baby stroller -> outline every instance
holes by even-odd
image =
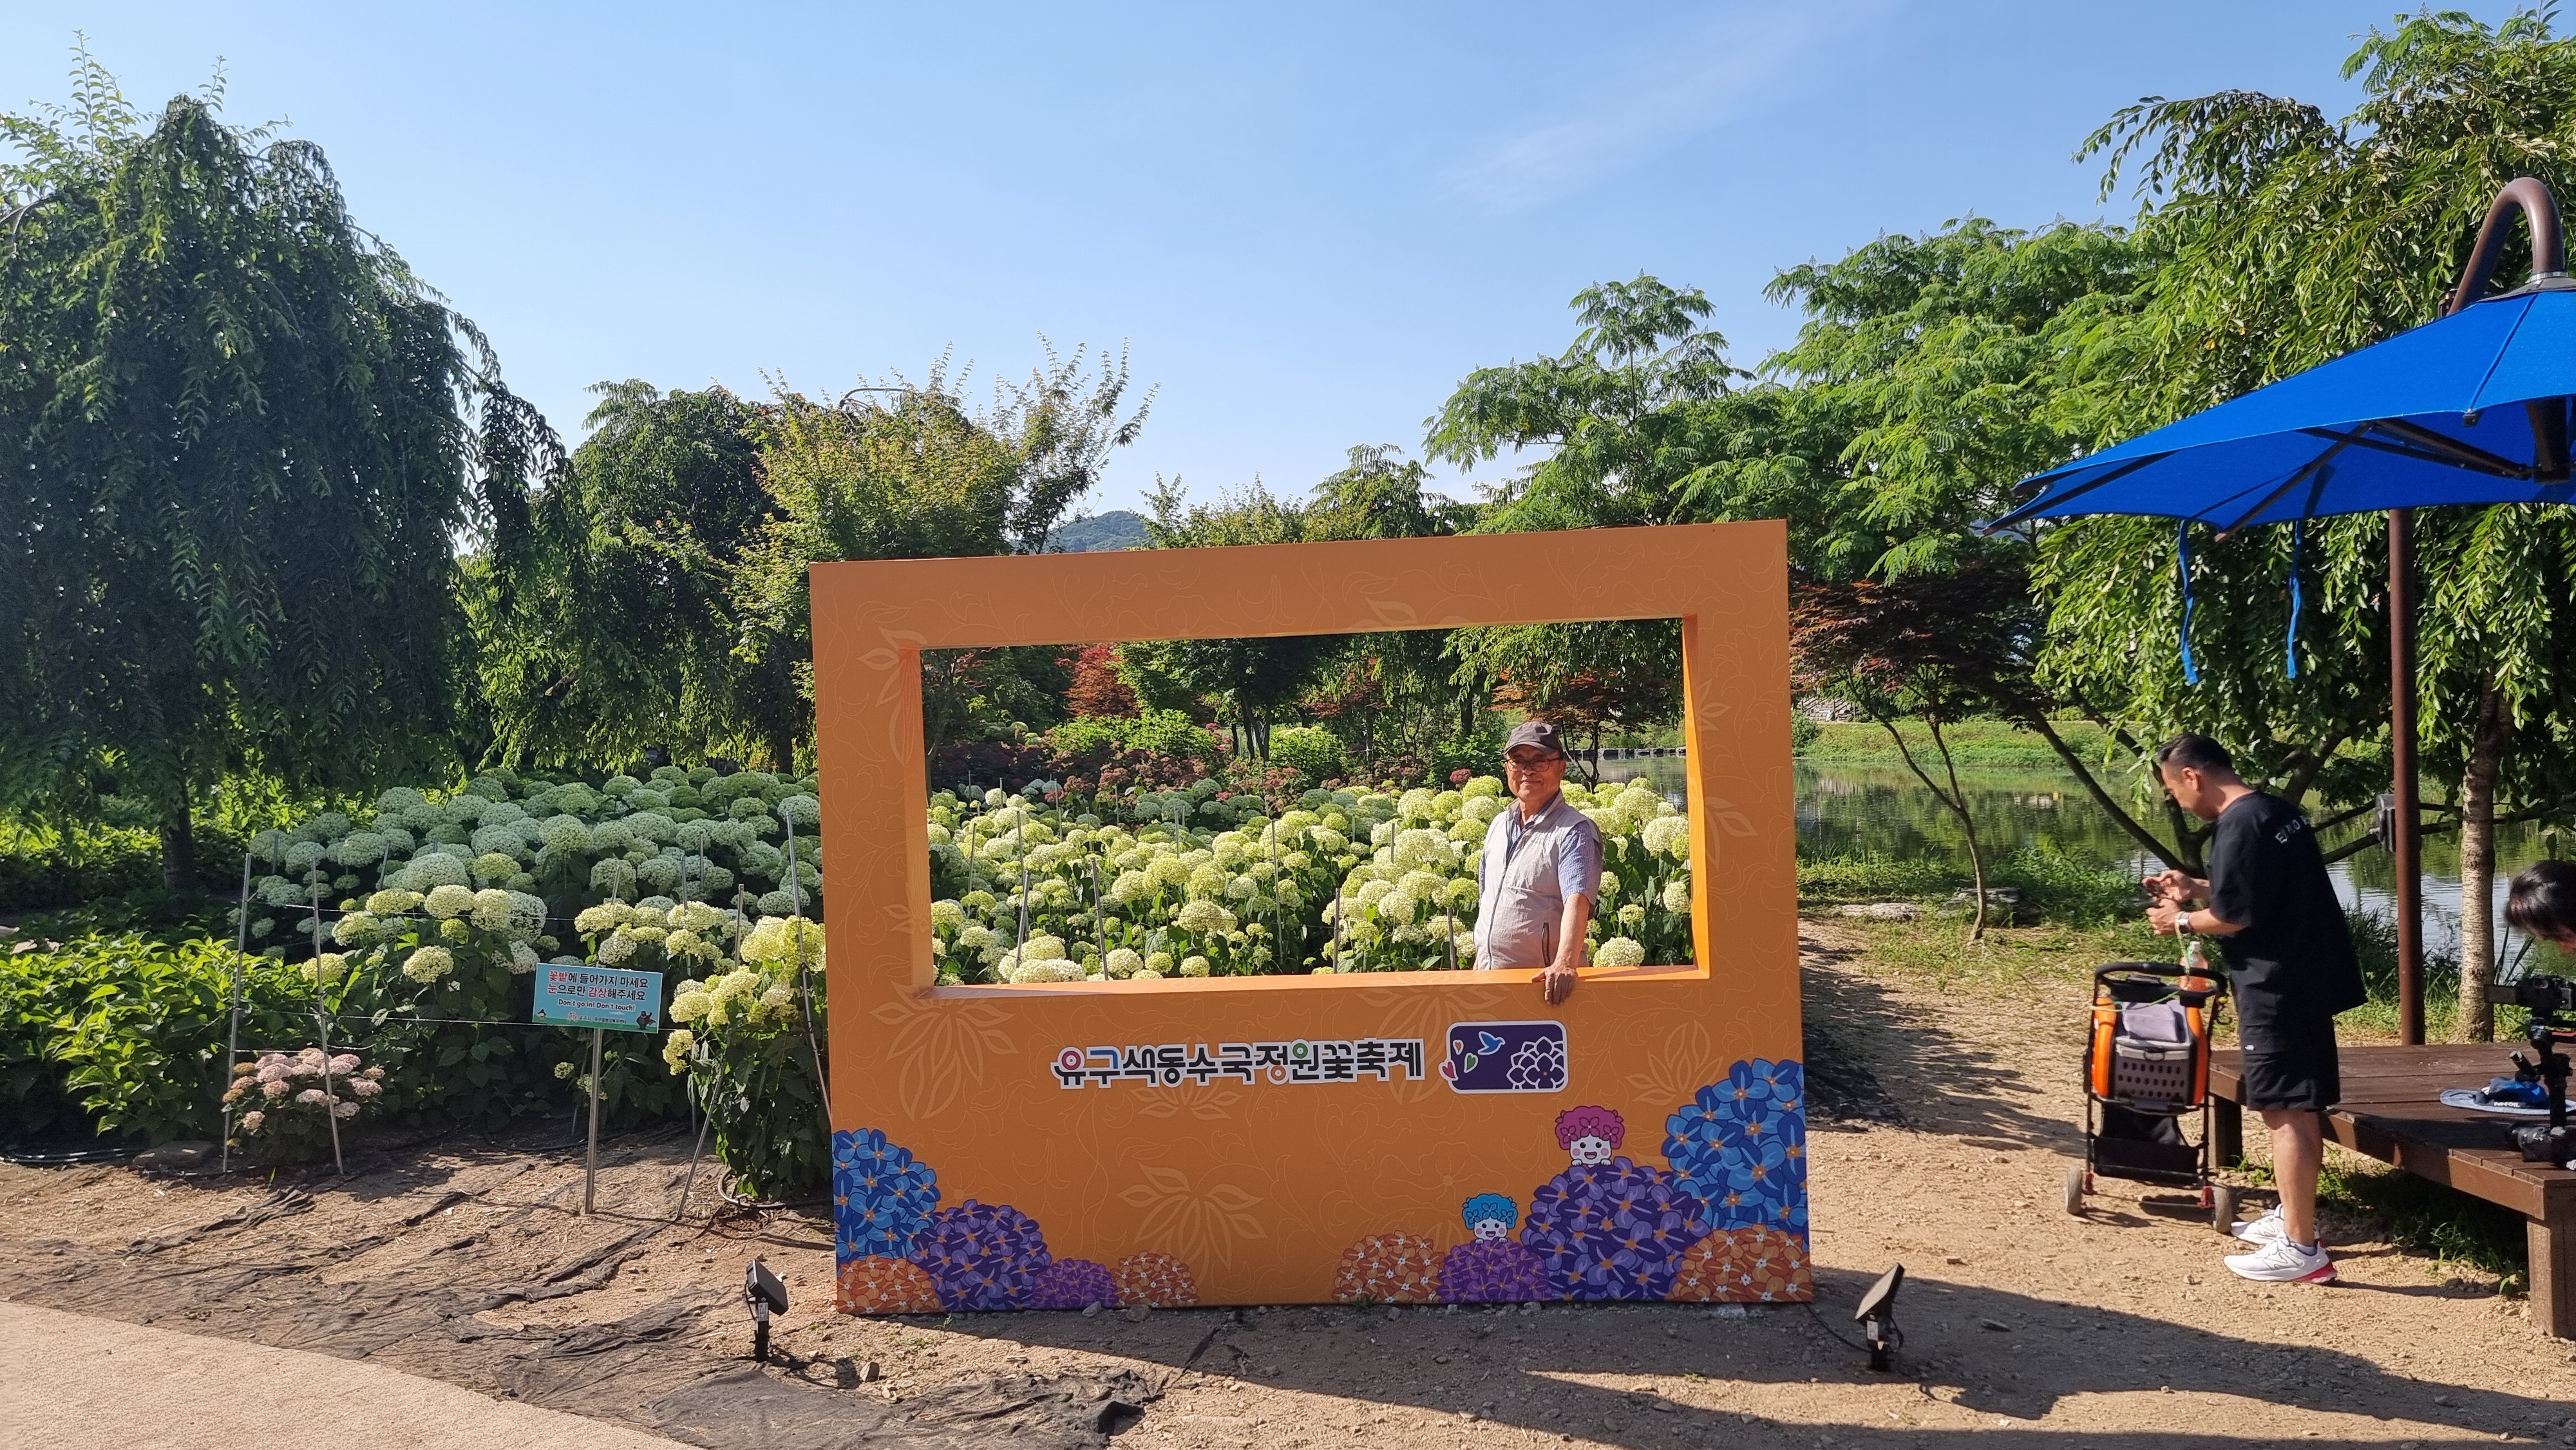
[[[2095,971],[2090,1031],[2084,1058],[2086,1109],[2084,1164],[2067,1168],[2064,1207],[2079,1216],[2097,1175],[2168,1187],[2197,1188],[2199,1206],[2211,1210],[2213,1224],[2223,1232],[2235,1221],[2236,1188],[2217,1183],[2209,1088],[2211,1042],[2225,990],[2223,981],[2189,965],[2118,961]],[[2197,1144],[2186,1140],[2179,1120],[2196,1111],[2200,1120]]]

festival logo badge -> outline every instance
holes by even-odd
[[[1453,1024],[1447,1031],[1446,1054],[1438,1069],[1442,1077],[1458,1092],[1555,1092],[1565,1090],[1569,1080],[1567,1037],[1562,1023],[1546,1022],[1476,1022]]]

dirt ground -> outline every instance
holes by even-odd
[[[831,1313],[829,1228],[819,1215],[739,1212],[710,1202],[703,1170],[684,1222],[671,1225],[690,1144],[677,1133],[625,1138],[605,1146],[600,1215],[580,1217],[578,1149],[453,1137],[364,1156],[344,1183],[324,1172],[262,1181],[150,1178],[124,1168],[0,1169],[0,1298],[189,1333],[313,1350],[706,1446],[1207,1447],[1590,1445],[1934,1446],[1972,1433],[2087,1448],[2302,1442],[2434,1446],[2503,1440],[2576,1446],[2576,1345],[2543,1337],[2492,1283],[2373,1241],[2365,1224],[2327,1220],[2343,1285],[2258,1287],[2233,1279],[2217,1261],[2228,1245],[2185,1198],[2109,1182],[2080,1221],[2061,1211],[2062,1173],[2077,1144],[2079,980],[1946,988],[1872,960],[1863,927],[1806,923],[1817,1306],[1359,1310],[1343,1307],[850,1319]],[[1892,1262],[1907,1265],[1898,1371],[1872,1374],[1849,1321],[1858,1293]],[[797,1309],[779,1326],[777,1363],[753,1366],[740,1276],[754,1253],[783,1275]]]

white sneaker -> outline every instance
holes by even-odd
[[[2272,1282],[2329,1283],[2339,1277],[2333,1263],[2320,1246],[2302,1250],[2282,1238],[2264,1244],[2252,1252],[2227,1256],[2223,1262],[2232,1272],[2248,1280]]]
[[[2259,1246],[2283,1240],[2286,1233],[2280,1212],[2277,1206],[2252,1220],[2241,1221],[2231,1225],[2229,1231],[2235,1238]]]

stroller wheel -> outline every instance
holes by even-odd
[[[2238,1191],[2235,1185],[2219,1184],[2214,1189],[2213,1225],[2217,1231],[2223,1234],[2231,1234],[2237,1217],[2238,1203]]]
[[[2090,1185],[2088,1172],[2081,1165],[2067,1168],[2065,1180],[2064,1209],[2069,1215],[2080,1216],[2083,1211],[2083,1198]]]

